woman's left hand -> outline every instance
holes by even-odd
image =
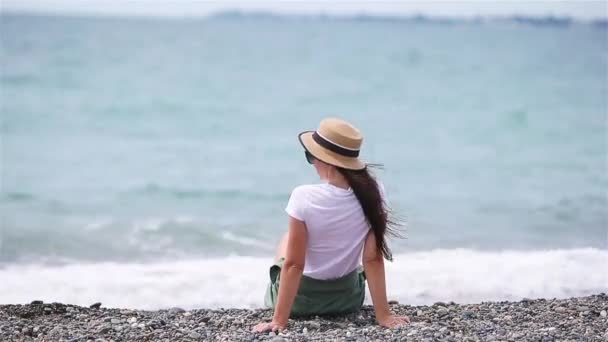
[[[259,333],[271,331],[275,332],[276,331],[280,332],[286,328],[286,324],[281,324],[272,320],[274,321],[268,322],[263,322],[256,325],[251,331]]]

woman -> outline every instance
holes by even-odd
[[[278,247],[275,263],[270,270],[271,282],[267,291],[265,301],[266,305],[275,309],[272,322],[257,324],[253,330],[257,332],[285,330],[290,315],[331,314],[354,312],[361,308],[365,294],[365,278],[369,284],[376,319],[379,325],[391,328],[409,323],[409,318],[396,316],[390,312],[386,294],[384,259],[391,260],[391,253],[386,241],[386,235],[394,232],[394,224],[389,218],[382,188],[369,172],[368,166],[358,158],[362,137],[359,131],[347,122],[337,119],[324,119],[316,131],[307,131],[298,135],[308,162],[313,165],[324,184],[299,186],[293,190],[286,209],[289,216],[289,228]],[[362,261],[364,272],[359,266]]]

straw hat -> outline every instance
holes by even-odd
[[[306,131],[299,134],[298,138],[305,149],[316,158],[328,164],[347,169],[356,170],[360,170],[365,168],[367,165],[358,158],[363,139],[360,131],[349,123],[343,120],[335,118],[328,118],[321,121],[319,128],[315,131]]]

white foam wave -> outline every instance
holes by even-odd
[[[211,308],[224,307],[247,308],[261,307],[268,274],[269,258],[231,256],[225,258],[163,262],[148,264],[119,264],[115,263],[75,264],[61,266],[29,265],[11,265],[0,269],[0,303],[25,303],[35,299],[85,305],[100,301],[107,307],[153,309],[177,306],[185,308]],[[427,304],[438,300],[465,303],[493,300],[516,300],[526,297],[562,298],[608,292],[608,250],[589,249],[486,252],[467,250],[439,250],[395,255],[395,263],[387,263],[387,281],[389,298],[398,300],[404,304]]]

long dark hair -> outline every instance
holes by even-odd
[[[402,237],[399,230],[402,225],[393,216],[391,211],[382,195],[377,181],[373,173],[371,172],[370,167],[380,168],[383,166],[376,164],[368,164],[363,170],[353,170],[337,167],[337,171],[344,176],[359,202],[362,208],[364,214],[375,236],[377,248],[382,254],[385,259],[392,261],[392,253],[387,243],[386,236],[391,235],[397,237]]]

